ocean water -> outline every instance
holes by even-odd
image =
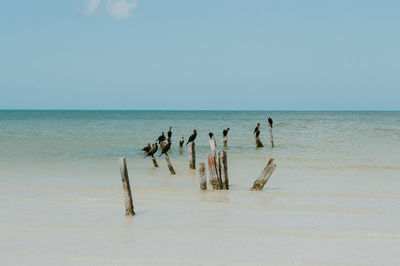
[[[291,112],[251,111],[59,111],[0,111],[0,265],[7,265],[235,265],[400,265],[400,112]],[[218,149],[222,147],[222,129],[230,127],[227,152],[230,183],[230,191],[200,191],[197,170],[189,170],[186,146],[183,154],[178,153],[178,143],[181,136],[187,139],[195,128],[199,131],[196,143],[196,163],[204,162],[209,149],[208,132],[214,131]],[[145,158],[141,148],[149,142],[154,142],[162,131],[167,131],[172,126],[172,148],[169,156],[177,174],[170,175],[163,156],[157,159],[161,168],[154,168],[150,158]],[[118,160],[121,156],[126,156],[136,212],[135,217],[125,217]],[[252,184],[270,158],[274,158],[277,167],[263,191],[249,191]],[[261,123],[261,140],[266,147],[256,150],[253,132],[257,122]],[[273,129],[275,148],[270,145],[266,119],[270,116],[275,120]]]

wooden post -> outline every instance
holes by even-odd
[[[123,186],[124,194],[124,200],[126,213],[124,214],[127,216],[132,216],[135,214],[133,204],[129,179],[126,163],[126,161],[125,157],[121,157],[119,160],[120,168],[120,172]]]
[[[200,188],[203,190],[207,190],[207,184],[205,168],[205,163],[201,162],[203,163],[199,163],[199,170],[200,180],[199,178],[200,184]]]
[[[165,153],[165,158],[169,169],[171,174],[175,175],[176,173],[170,161],[169,157],[167,153]]]
[[[150,158],[152,159],[154,166],[155,167],[159,167],[157,162],[155,158],[154,157]]]
[[[223,144],[225,149],[227,146],[227,140],[228,142],[226,135],[223,139]]]
[[[270,159],[258,178],[256,179],[252,188],[252,190],[262,190],[264,186],[274,171],[276,167],[276,164],[272,163],[274,162],[274,159]]]
[[[257,137],[255,138],[256,142],[256,146],[257,148],[264,147],[264,146],[260,140],[259,137]]]
[[[272,131],[272,127],[270,125],[270,131],[269,129],[270,133],[270,140],[273,148],[274,146],[274,144]]]
[[[208,154],[207,153],[207,157],[209,172],[209,180],[214,190],[216,190],[220,189],[220,183],[218,179],[218,175],[217,171],[215,155],[212,153]]]
[[[181,146],[179,149],[179,153],[182,154],[183,152],[183,148]]]
[[[192,169],[196,169],[196,167],[195,162],[196,164],[195,155],[195,143],[193,142],[191,142],[188,146],[189,163],[189,168]]]
[[[215,154],[216,154],[216,142],[214,138],[213,138],[209,140],[211,152]]]
[[[223,150],[219,152],[219,164],[221,180],[222,185],[222,189],[229,189],[228,170],[227,159],[227,155],[226,151]]]

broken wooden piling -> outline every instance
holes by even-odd
[[[271,125],[269,130],[270,132],[270,139],[272,147],[273,148],[274,147],[274,143],[272,131],[272,128]]]
[[[222,187],[222,189],[226,189],[227,190],[229,189],[228,170],[227,159],[227,155],[226,151],[222,150],[223,151],[219,151],[219,168],[220,176]]]
[[[221,185],[221,182],[219,181],[218,172],[217,168],[215,155],[212,153],[208,154],[207,155],[208,166],[209,172],[209,180],[214,190],[216,190],[220,189]]]
[[[129,179],[128,172],[126,164],[126,160],[124,156],[119,159],[120,168],[120,172],[123,186],[124,194],[124,200],[126,213],[124,214],[127,216],[132,216],[135,214],[133,204]]]
[[[175,175],[176,173],[170,161],[169,157],[167,153],[165,153],[165,157],[169,170],[171,174]]]
[[[225,149],[227,146],[227,141],[228,143],[227,136],[226,136],[224,137],[223,138],[223,143]]]
[[[276,164],[272,163],[274,162],[274,159],[270,159],[266,166],[264,168],[259,177],[256,179],[252,188],[252,190],[262,190],[264,186],[267,182],[270,177],[274,171],[276,167]]]
[[[200,188],[203,190],[207,190],[207,182],[205,168],[205,163],[201,162],[200,164],[199,162],[199,173],[200,179],[199,177],[200,184]]]
[[[216,142],[214,138],[212,138],[209,140],[210,148],[212,153],[216,154]]]
[[[189,164],[189,168],[192,169],[196,169],[196,167],[195,162],[196,164],[195,155],[195,144],[194,142],[190,142],[192,143],[188,144],[188,148]]]

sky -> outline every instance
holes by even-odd
[[[250,1],[224,0],[189,1],[185,0],[63,0],[12,1],[6,0],[0,2],[0,109],[113,109],[264,110],[400,110],[400,1],[338,0],[254,0]]]

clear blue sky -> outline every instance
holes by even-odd
[[[190,1],[186,0],[133,0],[39,0],[35,1],[1,1],[0,9],[0,109],[16,108],[33,109],[212,109],[307,110],[400,110],[400,1],[336,0],[278,0],[257,0],[251,1],[217,0]]]

